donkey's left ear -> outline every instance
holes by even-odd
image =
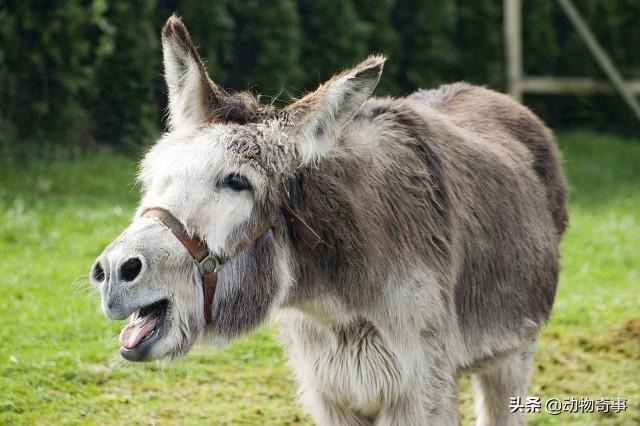
[[[333,77],[314,92],[307,95],[286,108],[285,110],[290,118],[290,132],[295,142],[300,159],[303,164],[318,160],[331,150],[336,143],[343,128],[353,117],[371,95],[377,85],[381,75],[386,58],[382,56],[372,56],[355,67]]]
[[[169,122],[171,130],[183,126],[192,126],[202,124],[217,106],[222,96],[221,91],[210,79],[192,41],[188,30],[179,18],[173,15],[166,22],[162,31],[162,45],[165,79],[168,87],[169,109]]]

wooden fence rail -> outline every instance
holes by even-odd
[[[557,0],[562,9],[597,62],[609,81],[605,81],[586,77],[528,76],[524,74],[523,67],[522,32],[522,0],[504,0],[504,26],[507,67],[507,76],[508,92],[516,99],[521,101],[524,93],[559,94],[618,93],[640,121],[640,105],[636,97],[640,92],[640,80],[626,81],[597,40],[574,5],[571,0]]]

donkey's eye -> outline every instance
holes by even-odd
[[[237,191],[251,190],[252,188],[247,178],[243,176],[236,173],[228,175],[219,181],[218,180],[217,186],[220,188],[228,188]]]

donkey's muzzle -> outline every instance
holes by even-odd
[[[122,253],[115,253],[108,248],[96,261],[92,267],[90,274],[90,278],[94,286],[100,289],[102,300],[102,307],[105,314],[111,319],[120,320],[127,318],[139,307],[135,304],[140,298],[143,303],[151,297],[143,296],[144,290],[139,284],[144,281],[146,272],[144,259],[140,256]]]

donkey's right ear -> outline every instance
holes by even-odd
[[[202,124],[217,106],[221,97],[221,91],[210,79],[193,43],[186,27],[177,16],[172,15],[166,22],[162,31],[162,44],[165,80],[168,88],[169,110],[169,128],[173,129],[184,126],[196,126]]]

